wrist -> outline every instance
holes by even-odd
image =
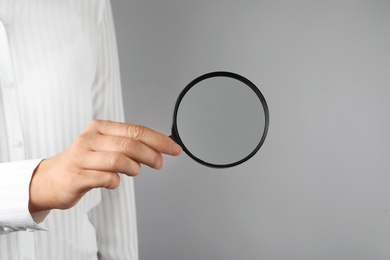
[[[47,188],[45,184],[44,186],[44,181],[46,181],[42,177],[47,161],[47,159],[43,159],[40,163],[35,169],[32,175],[30,183],[29,192],[29,203],[28,208],[34,219],[34,221],[36,217],[38,221],[39,221],[40,217],[39,218],[40,213],[49,210],[49,208],[45,207],[44,203],[43,203],[42,199],[44,196],[45,191],[47,191]]]

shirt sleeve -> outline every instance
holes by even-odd
[[[35,160],[30,160],[4,163],[0,163],[0,235],[18,231],[24,231],[45,230],[41,227],[35,222],[28,209],[29,197],[29,187],[32,175],[36,167],[41,162],[40,158]],[[42,222],[41,216],[37,216]]]
[[[121,184],[117,189],[113,190],[101,189],[102,195],[101,202],[89,212],[90,222],[94,225],[97,235],[99,259],[138,259],[138,248],[133,178],[121,175]],[[99,47],[97,71],[95,81],[92,87],[93,105],[94,118],[98,119],[118,121],[124,121],[124,113],[121,86],[118,55],[117,51],[116,38],[110,1],[106,0],[100,23]]]

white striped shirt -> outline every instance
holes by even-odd
[[[123,177],[119,188],[115,190],[96,189],[91,191],[74,207],[68,210],[52,210],[41,224],[35,224],[28,210],[29,188],[32,173],[42,158],[51,157],[63,151],[80,133],[92,119],[106,119],[120,121],[124,119],[116,41],[111,8],[109,0],[0,0],[0,255],[0,259],[84,259],[138,259],[136,220],[133,184],[133,178]],[[35,230],[46,227],[47,231]]]

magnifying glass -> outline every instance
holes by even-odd
[[[190,82],[179,95],[174,110],[171,138],[181,146],[187,155],[203,165],[215,168],[225,168],[239,165],[254,156],[264,143],[269,128],[269,111],[265,98],[257,87],[245,77],[231,72],[219,71],[205,74]]]

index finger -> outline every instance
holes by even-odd
[[[95,120],[93,123],[97,131],[102,134],[107,135],[120,136],[130,138],[141,142],[147,145],[157,151],[165,154],[174,155],[178,155],[182,152],[182,148],[177,144],[168,136],[153,130],[147,127],[139,125],[117,122],[102,120]]]

